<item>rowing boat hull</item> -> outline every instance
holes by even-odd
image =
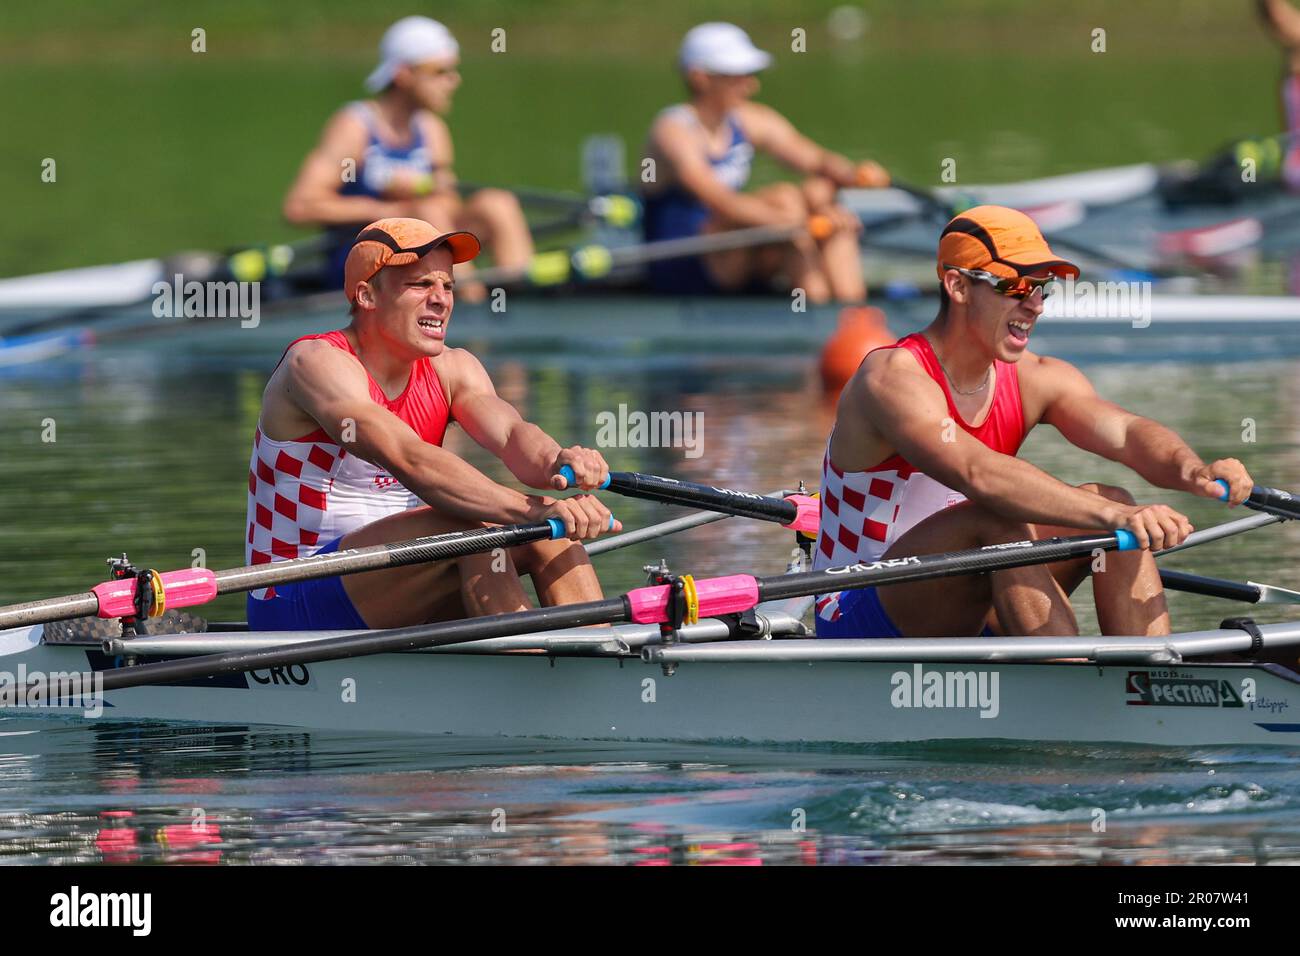
[[[1103,666],[1081,663],[929,663],[784,661],[680,664],[671,676],[638,658],[556,657],[539,654],[420,653],[378,656],[295,667],[279,673],[255,672],[180,686],[138,688],[109,692],[102,719],[146,719],[272,725],[352,731],[637,741],[821,742],[859,744],[988,739],[1028,741],[1117,742],[1167,746],[1300,744],[1300,681],[1281,668],[1248,664]],[[0,668],[9,673],[73,671],[108,663],[94,647],[40,644],[38,628],[0,634]]]

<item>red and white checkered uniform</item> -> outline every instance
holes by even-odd
[[[310,555],[320,546],[381,518],[422,504],[394,476],[340,447],[322,428],[295,440],[279,441],[268,438],[258,427],[255,433],[248,480],[246,562],[255,565]],[[443,387],[428,358],[416,362],[406,388],[396,399],[388,399],[373,378],[369,378],[370,397],[406,422],[426,442],[441,446],[451,414]],[[288,347],[309,339],[318,339],[356,355],[342,330],[299,338]],[[258,601],[274,596],[266,590],[252,592]]]
[[[845,472],[832,463],[828,438],[822,473],[819,539],[814,557],[814,569],[875,561],[902,535],[931,514],[965,500],[964,496],[921,472],[896,453],[867,471]],[[995,395],[986,420],[978,427],[969,426],[958,412],[941,367],[927,339],[915,333],[886,348],[903,348],[911,351],[927,374],[943,389],[953,421],[993,450],[1014,456],[1024,438],[1025,430],[1016,365],[995,361]],[[834,615],[837,595],[827,595],[818,600],[818,614]]]

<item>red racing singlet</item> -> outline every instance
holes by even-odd
[[[321,428],[294,440],[276,441],[261,433],[260,424],[255,433],[248,480],[246,562],[255,565],[310,555],[319,547],[374,521],[422,504],[397,479],[379,467],[348,453]],[[376,381],[368,375],[370,397],[406,422],[426,442],[441,446],[451,416],[447,397],[428,357],[416,361],[404,391],[394,399],[388,399]],[[301,341],[317,339],[355,355],[355,351],[341,329],[327,333],[303,336],[291,343],[284,353]],[[267,597],[266,592],[252,592],[255,599]]]
[[[966,498],[915,468],[897,453],[867,471],[844,472],[831,461],[829,437],[823,462],[819,538],[814,559],[814,569],[875,561],[902,535],[929,516]],[[927,374],[942,388],[953,422],[994,451],[1015,456],[1026,434],[1016,365],[995,360],[994,398],[985,421],[976,428],[968,424],[957,410],[944,373],[928,340],[917,332],[883,348],[904,348],[913,354]]]

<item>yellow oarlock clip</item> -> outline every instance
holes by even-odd
[[[699,599],[695,581],[691,575],[683,575],[679,578],[683,584],[683,594],[686,604],[686,610],[684,618],[684,624],[696,624],[699,619]]]
[[[272,275],[283,275],[291,265],[295,257],[295,253],[292,246],[285,244],[277,244],[269,248],[268,259]]]
[[[564,249],[536,254],[529,264],[527,274],[532,283],[539,286],[555,285],[560,284],[567,280],[570,270],[570,262],[568,253]]]
[[[147,572],[152,598],[148,617],[160,617],[166,610],[166,594],[161,575],[158,571],[151,569]]]
[[[606,276],[611,271],[613,264],[613,258],[609,249],[599,245],[589,245],[580,248],[574,252],[572,259],[574,267],[581,276],[588,279],[600,278]]]
[[[266,277],[268,264],[266,254],[261,249],[246,249],[231,255],[228,260],[228,266],[232,275],[237,281],[244,282],[259,281]]]
[[[636,223],[639,216],[639,210],[637,202],[630,197],[619,195],[604,196],[604,219],[608,224],[617,228],[629,228]]]

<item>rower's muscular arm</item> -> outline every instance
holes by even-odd
[[[1233,505],[1249,494],[1248,475],[1234,458],[1207,465],[1175,431],[1153,420],[1138,415],[1100,397],[1086,377],[1068,362],[1045,356],[1035,356],[1024,362],[1019,381],[1031,416],[1055,427],[1068,442],[1084,450],[1124,465],[1157,487],[1217,498],[1221,490],[1212,479],[1222,477],[1233,485]]]
[[[452,416],[475,442],[502,461],[514,476],[525,485],[540,489],[552,487],[551,482],[560,467],[562,447],[538,426],[524,420],[515,407],[499,397],[489,376],[477,358],[463,349],[448,349],[438,361],[439,375],[446,374],[451,395]],[[602,459],[586,470],[574,462],[579,484],[594,488],[609,470]],[[587,481],[582,479],[587,471],[592,472]]]
[[[434,168],[435,193],[448,193],[451,197],[456,197],[457,178],[454,171],[454,150],[453,143],[447,123],[439,117],[429,113],[421,113],[420,117]]]
[[[867,360],[848,387],[855,391],[841,399],[841,408],[855,406],[864,410],[866,429],[878,437],[882,447],[894,450],[923,472],[989,510],[1016,521],[1046,524],[1064,524],[1085,529],[1112,530],[1123,525],[1123,516],[1113,502],[1097,494],[1065,484],[1022,459],[994,452],[952,421],[942,389],[921,370],[914,357],[903,350],[889,350]],[[857,465],[838,460],[839,467],[857,469]]]
[[[287,221],[295,225],[336,226],[368,222],[389,216],[402,214],[397,203],[365,196],[340,196],[346,161],[351,160],[354,172],[359,169],[366,142],[366,131],[362,122],[345,109],[335,114],[326,126],[319,143],[306,158],[283,203],[282,212]]]
[[[370,398],[365,370],[354,357],[320,342],[304,342],[293,348],[273,377],[268,391],[264,421],[273,414],[284,414],[286,402],[318,425],[348,452],[386,469],[416,496],[441,512],[469,520],[496,523],[521,523],[534,520],[546,502],[499,485],[451,452],[423,441],[409,425]],[[349,419],[354,425],[345,432]]]
[[[1260,15],[1280,42],[1293,49],[1300,48],[1300,10],[1293,6],[1286,0],[1257,0],[1257,5]]]
[[[699,135],[697,130],[668,115],[658,119],[652,129],[651,140],[661,162],[670,166],[672,179],[684,189],[694,195],[716,215],[739,227],[801,225],[803,220],[787,221],[782,212],[771,204],[746,193],[735,191],[719,181],[699,149]],[[660,177],[669,170],[659,170]]]
[[[746,131],[756,148],[765,151],[787,166],[804,174],[825,176],[841,187],[857,186],[858,166],[846,157],[824,148],[798,131],[788,119],[766,105],[750,102],[741,109]]]

